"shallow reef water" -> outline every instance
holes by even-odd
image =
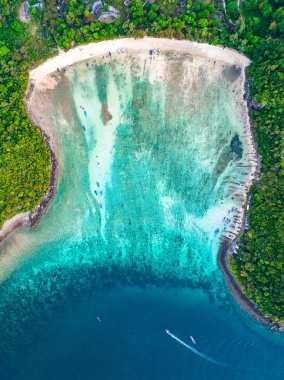
[[[0,379],[87,379],[246,379],[283,379],[284,338],[262,327],[241,311],[227,290],[217,259],[221,236],[229,230],[241,206],[237,186],[246,180],[248,159],[240,92],[240,73],[225,64],[183,54],[166,54],[154,57],[142,54],[107,57],[81,62],[67,68],[53,91],[43,95],[41,101],[50,102],[56,122],[56,136],[60,152],[60,174],[56,198],[35,231],[21,230],[17,244],[11,240],[3,254],[21,249],[21,260],[0,285]],[[205,360],[164,332],[168,328],[180,339],[217,362]],[[18,243],[25,237],[29,244]],[[189,338],[194,335],[196,346]]]

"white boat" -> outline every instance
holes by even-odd
[[[196,344],[196,342],[193,336],[190,335],[190,338],[193,344]]]
[[[165,331],[167,334],[171,334],[170,331],[171,330],[165,329]]]

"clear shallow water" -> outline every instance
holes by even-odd
[[[62,167],[57,197],[36,231],[24,231],[20,237],[29,239],[28,246],[8,246],[6,254],[16,249],[21,250],[23,259],[17,269],[0,286],[0,378],[7,379],[178,379],[186,378],[199,379],[281,379],[283,374],[283,338],[259,326],[241,311],[228,293],[216,260],[221,234],[228,226],[223,219],[231,208],[240,206],[231,184],[245,181],[247,174],[239,163],[247,164],[240,105],[237,94],[237,84],[224,79],[221,65],[179,56],[166,60],[162,57],[152,60],[143,55],[135,57],[103,59],[95,63],[82,63],[67,69],[65,76],[54,91],[53,105],[61,151]],[[196,355],[163,332],[166,327],[187,344],[192,344],[188,335],[193,335],[197,341],[196,349],[226,366],[215,365]],[[51,101],[43,96],[42,101]]]

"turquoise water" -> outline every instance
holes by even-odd
[[[216,262],[221,235],[232,229],[224,218],[234,219],[232,208],[240,208],[238,183],[246,180],[249,174],[240,164],[247,165],[247,152],[237,80],[231,82],[223,76],[223,64],[183,56],[151,58],[142,54],[137,56],[111,57],[81,63],[67,69],[51,97],[43,94],[40,100],[52,103],[60,152],[61,167],[57,196],[36,231],[21,230],[4,247],[2,257],[20,252],[20,258],[0,286],[0,379],[230,379],[283,379],[284,338],[259,325],[242,312],[228,292],[221,272]],[[168,328],[178,339],[202,353],[201,357],[164,332]],[[197,340],[196,346],[190,341],[190,334]]]

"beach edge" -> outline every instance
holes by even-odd
[[[48,209],[52,202],[55,196],[57,191],[58,177],[58,161],[55,153],[51,146],[50,141],[50,136],[38,125],[33,121],[33,118],[29,111],[29,106],[28,101],[32,93],[34,87],[33,83],[29,81],[28,86],[24,100],[23,100],[26,112],[29,119],[33,125],[33,127],[39,129],[44,140],[47,148],[49,152],[50,160],[50,168],[49,183],[45,194],[33,211],[29,211],[21,214],[16,214],[11,218],[5,221],[0,232],[0,244],[9,237],[21,226],[25,226],[34,229],[37,227],[41,219]]]
[[[229,289],[234,298],[244,311],[246,312],[263,325],[271,329],[284,333],[284,326],[276,322],[271,318],[263,314],[258,308],[246,295],[241,289],[239,284],[231,270],[229,264],[229,259],[232,255],[245,231],[246,220],[245,219],[247,214],[246,211],[250,201],[250,190],[247,191],[244,209],[242,216],[241,228],[237,236],[233,239],[224,236],[221,240],[220,246],[217,257],[218,264],[222,271]],[[253,107],[253,103],[249,93],[249,83],[246,74],[246,69],[245,71],[244,92],[243,90],[244,99],[247,103],[248,117],[248,125],[256,156],[258,162],[254,178],[251,185],[261,177],[261,160],[258,154],[254,126],[251,114]]]

